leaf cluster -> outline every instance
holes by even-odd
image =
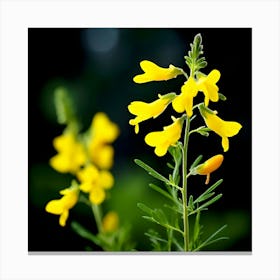
[[[183,247],[183,227],[182,223],[183,211],[181,187],[179,187],[180,179],[180,174],[179,169],[181,166],[181,151],[180,142],[178,145],[169,148],[169,151],[173,158],[173,162],[168,164],[172,171],[172,172],[168,177],[163,175],[142,161],[136,158],[135,163],[149,173],[149,175],[164,183],[164,188],[153,183],[149,184],[149,187],[160,194],[167,201],[163,209],[153,209],[141,202],[136,205],[146,214],[142,217],[151,222],[160,226],[166,230],[166,237],[161,236],[155,229],[149,229],[145,234],[150,240],[155,251],[169,251],[173,250],[178,251],[184,251]],[[227,237],[221,236],[223,237],[217,236],[227,225],[224,225],[205,239],[202,238],[203,232],[203,225],[200,224],[201,213],[208,210],[208,207],[217,201],[222,197],[221,193],[215,195],[215,190],[223,181],[221,178],[196,198],[191,195],[189,196],[188,207],[188,216],[195,216],[194,220],[192,234],[190,240],[190,251],[198,251],[207,246],[219,240],[227,239]],[[191,166],[190,169],[194,168],[199,164],[203,157],[200,154],[196,159]]]
[[[79,223],[75,221],[74,220],[71,224],[71,228],[78,234],[85,239],[86,239],[92,242],[101,248],[105,251],[131,251],[135,246],[135,245],[129,238],[130,233],[130,229],[129,226],[124,226],[112,232],[99,232],[98,234],[94,234]]]

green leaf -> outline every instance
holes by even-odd
[[[147,220],[158,224],[158,223],[153,217],[147,216],[143,216],[141,217]]]
[[[216,193],[214,192],[210,193],[208,193],[203,196],[202,196],[195,200],[195,203],[199,203],[206,200],[211,197]]]
[[[212,243],[222,239],[226,239],[226,237],[220,237],[219,239],[213,240],[214,237],[227,227],[226,223],[225,225],[224,225],[215,232],[202,243],[193,251],[197,251],[201,249],[201,248],[206,246]]]
[[[222,194],[219,194],[213,198],[205,203],[199,207],[194,211],[188,214],[190,215],[194,214],[201,210],[202,210],[208,206],[212,204],[222,197]]]
[[[194,208],[193,197],[194,196],[190,195],[188,203],[189,208],[190,206],[190,210],[191,212]]]
[[[197,166],[199,164],[203,157],[202,155],[199,155],[192,164],[190,168],[190,170]]]
[[[173,201],[174,201],[173,197],[168,193],[161,188],[157,186],[154,184],[150,183],[149,186],[150,187],[154,190],[161,194],[167,198]]]
[[[71,228],[78,234],[82,237],[93,242],[94,243],[99,246],[102,246],[102,244],[100,240],[93,234],[88,230],[86,229],[81,225],[77,222],[73,221],[71,224]]]
[[[218,93],[219,97],[220,100],[225,101],[227,100],[226,96],[221,93]]]
[[[196,243],[197,239],[198,240],[200,232],[200,211],[198,211],[196,217],[194,227],[193,239],[194,241],[192,242]]]
[[[194,201],[194,204],[199,202],[200,201],[206,200],[202,198],[204,197],[204,196],[211,192],[219,186],[223,181],[223,179],[221,179],[219,180],[211,186],[203,193]]]
[[[153,209],[149,208],[149,207],[142,203],[137,203],[137,207],[139,208],[144,212],[150,215],[151,217],[152,215]]]
[[[164,207],[168,208],[175,212],[183,215],[183,209],[182,204],[181,207],[179,207],[180,205],[178,204],[177,206],[173,206],[166,204],[164,204]]]
[[[162,238],[157,235],[152,235],[154,234],[145,232],[144,235],[148,236],[151,240],[156,240],[162,242],[167,243],[167,240],[166,240]]]
[[[54,92],[54,101],[56,110],[57,118],[59,124],[67,124],[71,121],[73,120],[74,116],[75,115],[73,106],[72,101],[66,89],[62,87],[58,87]]]
[[[156,209],[152,212],[152,216],[159,224],[164,225],[168,224],[168,222],[167,218],[164,213],[161,209]]]
[[[168,184],[170,184],[169,180],[167,179],[152,168],[146,164],[142,161],[138,159],[135,159],[134,162],[139,166],[148,172],[148,174],[159,180],[160,180]]]

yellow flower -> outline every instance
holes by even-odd
[[[155,101],[150,103],[146,103],[141,101],[137,101],[131,102],[129,106],[128,104],[128,109],[130,113],[136,115],[136,118],[130,120],[128,124],[136,126],[135,127],[135,133],[137,134],[139,131],[139,123],[146,120],[151,118],[155,118],[163,112],[175,96],[175,93],[168,93],[170,94],[162,95],[164,96],[158,95],[159,99],[155,100]]]
[[[144,60],[140,62],[140,66],[141,68],[144,72],[144,74],[136,75],[132,80],[136,83],[144,83],[152,81],[165,81],[170,79],[175,78],[179,75],[183,74],[181,69],[178,68],[172,65],[169,65],[169,68],[163,68],[150,61],[146,60]]]
[[[173,123],[170,125],[163,128],[163,131],[152,132],[146,135],[145,140],[145,141],[149,146],[154,147],[155,147],[155,154],[160,157],[165,155],[169,147],[169,146],[173,145],[179,140],[181,136],[182,125],[182,121],[180,118],[174,119],[176,118],[172,117]]]
[[[194,172],[194,176],[196,174],[203,175],[207,175],[205,184],[208,184],[210,180],[210,174],[216,170],[220,167],[223,161],[224,157],[222,154],[219,154],[212,157],[206,161],[202,164],[198,165],[193,172]]]
[[[109,211],[104,217],[102,221],[102,228],[104,232],[112,232],[116,230],[118,228],[119,224],[119,218],[117,213],[113,211]]]
[[[119,134],[119,130],[118,126],[114,123],[110,121],[110,120],[106,114],[102,112],[97,112],[93,118],[90,130],[91,130],[92,137],[94,141],[98,142],[107,143],[111,143],[116,140]]]
[[[222,145],[224,152],[228,151],[229,147],[229,142],[228,137],[231,137],[237,135],[242,126],[240,123],[232,121],[225,121],[218,117],[215,113],[216,112],[212,112],[207,108],[202,105],[203,106],[199,106],[199,108],[200,112],[203,117],[207,127],[213,131],[222,138]]]
[[[214,102],[217,102],[219,99],[218,91],[219,89],[217,85],[216,84],[220,78],[220,73],[218,70],[214,69],[207,75],[209,76],[204,76],[199,78],[197,84],[198,90],[203,92],[205,96],[205,102],[204,100],[205,106],[208,106],[209,102],[209,99]]]
[[[57,200],[53,200],[47,203],[45,210],[49,213],[57,215],[60,215],[59,222],[60,226],[65,226],[67,218],[68,218],[69,214],[69,210],[74,207],[78,200],[79,193],[79,189],[76,187],[71,187],[60,191],[60,194],[64,196],[63,197]]]
[[[110,121],[110,120],[105,113],[99,112],[94,117],[90,129],[90,135],[88,145],[88,151],[92,162],[102,169],[108,169],[112,167],[113,163],[114,149],[109,145],[117,138],[119,134],[119,130],[118,126],[114,123]]]
[[[66,133],[61,135],[57,137],[53,140],[53,144],[55,148],[59,153],[50,159],[50,164],[53,168],[59,172],[64,173],[70,172],[75,174],[78,170],[86,161],[86,155],[83,147],[81,143],[77,142],[74,134],[70,132],[66,132]]]
[[[193,113],[192,109],[193,107],[193,98],[197,95],[198,91],[198,88],[195,81],[191,76],[184,84],[181,88],[181,94],[176,97],[172,102],[172,105],[175,111],[179,113],[186,111],[188,117],[191,117]]]
[[[94,165],[90,164],[89,164],[78,172],[77,175],[78,178],[81,183],[80,185],[80,189],[84,192],[89,193],[89,198],[91,202],[97,205],[101,204],[105,199],[106,197],[105,189],[110,189],[112,187],[114,183],[114,179],[112,175],[109,171],[105,170],[103,170],[99,171]]]

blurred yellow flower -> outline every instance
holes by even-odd
[[[213,131],[222,138],[222,145],[224,152],[228,151],[229,147],[229,142],[228,137],[231,137],[237,135],[242,126],[240,123],[232,121],[225,121],[218,117],[215,113],[216,112],[212,112],[208,109],[207,109],[202,105],[203,106],[199,106],[199,108],[200,112],[203,117],[207,127]]]
[[[218,70],[214,69],[207,75],[209,76],[203,76],[198,79],[197,84],[198,90],[203,92],[205,96],[205,102],[204,100],[205,106],[207,106],[209,105],[209,100],[216,102],[219,100],[218,90],[219,90],[218,86],[216,84],[220,78],[220,73]]]
[[[102,220],[102,230],[105,232],[111,232],[116,231],[119,225],[119,218],[117,213],[113,211],[111,211],[107,213]]]
[[[59,222],[60,225],[64,227],[66,223],[66,221],[69,215],[69,210],[74,207],[78,200],[79,195],[79,191],[78,187],[71,187],[60,191],[60,194],[64,196],[62,198],[57,200],[53,200],[47,203],[45,210],[49,213],[57,215],[60,215]]]
[[[218,154],[205,161],[205,162],[197,166],[194,171],[194,174],[205,175],[207,176],[205,184],[208,184],[210,180],[210,174],[216,170],[220,167],[223,161],[224,157],[222,154]]]
[[[145,141],[149,146],[154,147],[155,147],[155,154],[160,157],[165,155],[169,147],[170,146],[176,144],[176,142],[180,139],[181,135],[182,127],[182,120],[179,118],[175,119],[177,118],[172,117],[173,123],[170,125],[163,128],[163,131],[152,132],[146,135],[145,140]]]
[[[84,192],[89,193],[89,198],[91,202],[97,205],[101,204],[105,199],[106,197],[105,189],[109,189],[113,186],[114,182],[114,180],[113,176],[109,171],[105,170],[98,170],[94,165],[90,164],[89,164],[78,172],[77,175],[78,178],[81,183],[80,186],[80,190]]]
[[[188,117],[191,117],[193,113],[192,108],[193,110],[193,98],[197,95],[198,91],[198,89],[197,85],[195,81],[192,77],[189,77],[189,78],[184,84],[181,88],[181,94],[179,95],[172,101],[172,105],[175,111],[179,113],[186,111]]]
[[[117,125],[111,121],[105,113],[99,112],[94,117],[90,129],[90,135],[88,145],[88,149],[90,157],[93,163],[97,165],[100,169],[108,169],[112,167],[113,163],[114,150],[112,146],[108,145],[115,141],[119,134],[119,129]]]
[[[90,129],[93,140],[97,142],[107,143],[111,143],[116,140],[119,134],[119,130],[118,126],[114,123],[110,121],[110,120],[106,114],[102,112],[97,112],[99,113],[96,113],[92,120],[91,127]]]
[[[59,153],[50,159],[50,164],[53,168],[59,172],[64,173],[70,172],[75,174],[83,164],[85,164],[87,157],[84,149],[82,144],[77,141],[75,135],[71,132],[67,132],[57,137],[53,140],[53,144],[55,148]]]
[[[159,115],[165,110],[168,105],[176,95],[175,93],[168,93],[170,94],[162,95],[158,95],[159,99],[156,100],[150,103],[148,103],[140,101],[135,101],[131,102],[128,106],[128,109],[130,113],[136,115],[135,119],[130,119],[129,124],[135,126],[135,133],[137,134],[139,131],[139,123],[146,120],[151,118],[155,118]]]
[[[178,68],[172,65],[169,65],[169,68],[163,68],[150,61],[146,60],[144,60],[140,62],[140,66],[141,68],[144,72],[144,74],[136,75],[132,80],[136,83],[144,83],[152,81],[165,81],[170,79],[175,78],[179,75],[183,74],[181,69]]]

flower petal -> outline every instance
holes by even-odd
[[[169,65],[169,68],[165,68],[161,67],[150,61],[146,60],[140,62],[140,66],[144,72],[144,74],[136,75],[132,80],[136,83],[144,83],[152,81],[163,81],[175,78],[183,72],[178,68],[172,65]]]
[[[222,145],[224,152],[227,152],[229,148],[229,141],[227,137],[222,137]]]
[[[102,203],[105,199],[106,195],[104,190],[100,187],[96,187],[92,189],[89,195],[89,198],[92,203],[98,205]]]
[[[60,226],[64,227],[66,224],[66,220],[67,220],[69,215],[69,211],[67,210],[66,210],[60,215],[59,222]]]
[[[60,199],[58,200],[52,200],[46,204],[45,210],[49,213],[59,215],[64,211],[64,206]]]
[[[114,183],[114,178],[112,174],[108,171],[106,170],[102,170],[100,173],[100,179],[99,177],[100,183],[104,189],[108,189],[112,188],[112,187]]]

